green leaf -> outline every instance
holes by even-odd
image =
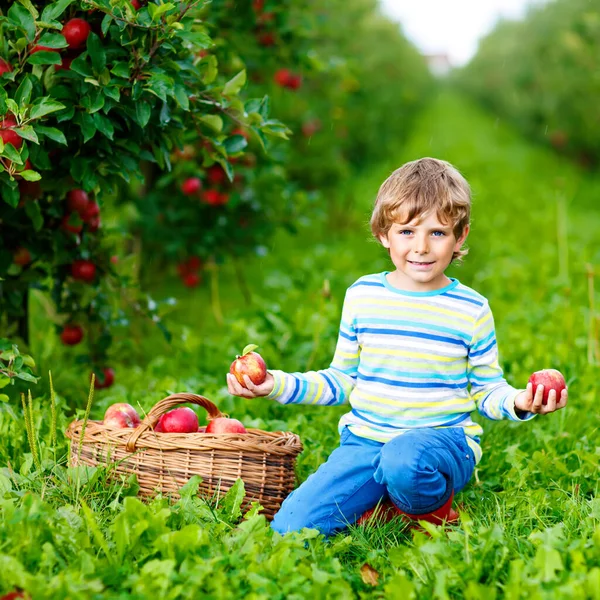
[[[103,90],[105,96],[109,98],[110,98],[116,102],[120,102],[120,89],[116,86],[112,87],[104,87]]]
[[[18,105],[25,105],[29,104],[33,88],[30,76],[28,74],[24,76],[22,81],[18,88],[14,98]]]
[[[25,170],[20,172],[19,171],[19,176],[28,181],[38,181],[41,179],[41,175],[37,172],[32,170]]]
[[[37,44],[41,46],[60,49],[61,48],[67,48],[68,44],[65,38],[62,34],[58,33],[46,33],[38,40]]]
[[[106,65],[106,56],[105,51],[99,36],[92,32],[88,37],[87,42],[87,50],[92,62],[92,66],[97,74],[103,71]]]
[[[230,95],[237,95],[246,82],[246,71],[245,69],[241,71],[230,80],[226,83],[223,89],[223,95],[227,96]]]
[[[73,120],[80,128],[82,132],[85,144],[88,141],[93,138],[96,132],[96,127],[92,118],[92,116],[87,113],[83,112],[78,112],[75,116]]]
[[[249,344],[243,349],[241,357],[252,352],[259,347],[258,346],[258,345],[253,344]]]
[[[29,141],[39,144],[39,141],[36,133],[33,127],[29,125],[13,129],[19,136]]]
[[[235,154],[244,150],[248,145],[247,140],[241,135],[235,135],[226,139],[223,143],[228,155]]]
[[[100,131],[104,135],[111,140],[113,140],[114,134],[114,127],[110,119],[98,112],[97,112],[92,115],[92,117],[95,125],[98,131]]]
[[[101,24],[101,29],[104,36],[106,36],[107,33],[109,29],[112,19],[111,15],[107,14],[105,14]]]
[[[30,119],[37,119],[42,117],[53,112],[61,110],[65,108],[65,105],[49,97],[43,97],[36,100],[33,105],[30,114]]]
[[[61,59],[60,54],[56,51],[39,51],[34,54],[28,57],[27,62],[33,65],[52,65],[61,64]]]
[[[0,179],[0,198],[13,208],[17,207],[20,200],[20,195],[17,182],[7,182]]]
[[[117,62],[110,71],[116,76],[122,78],[128,79],[130,76],[130,68],[128,63],[124,62]]]
[[[85,77],[92,77],[93,73],[90,66],[87,62],[85,56],[85,52],[72,61],[71,66],[71,70]]]
[[[33,224],[35,231],[40,231],[42,227],[44,222],[40,207],[38,202],[26,202],[24,206],[26,214],[31,220]]]
[[[220,502],[220,507],[222,514],[233,520],[241,517],[241,507],[245,494],[245,489],[243,480],[239,477],[231,488],[227,492]]]
[[[200,121],[204,123],[212,129],[217,132],[221,131],[223,127],[223,122],[220,116],[216,115],[204,115],[199,118]]]
[[[189,100],[185,86],[181,85],[176,85],[174,91],[174,96],[177,102],[182,109],[186,111],[189,110]]]
[[[23,165],[23,161],[19,152],[12,144],[5,144],[2,153],[2,155],[8,158],[19,165]]]
[[[41,21],[52,21],[57,20],[68,7],[75,0],[59,0],[45,7],[42,14]]]
[[[25,32],[28,41],[32,42],[35,38],[36,29],[34,17],[26,8],[18,4],[14,3],[13,4],[7,13],[8,20]]]
[[[135,119],[138,124],[143,128],[148,124],[151,114],[151,107],[148,102],[144,101],[136,102],[136,110]]]
[[[65,136],[63,132],[56,128],[39,125],[36,124],[35,128],[37,132],[52,140],[64,145],[67,145],[67,141]]]
[[[150,2],[147,7],[151,17],[152,21],[155,21],[162,15],[175,7],[176,6],[172,3],[167,2],[167,3],[160,5],[156,5]]]

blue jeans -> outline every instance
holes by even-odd
[[[443,429],[426,428],[410,430],[385,443],[379,442],[355,436],[346,426],[341,434],[340,445],[312,475],[286,498],[271,524],[272,528],[282,534],[307,527],[317,529],[327,536],[352,524],[367,510],[373,508],[381,500],[391,499],[400,510],[410,514],[424,514],[435,510],[444,504],[453,492],[458,492],[465,487],[472,475],[475,465],[473,452],[467,443],[463,427],[451,427]]]

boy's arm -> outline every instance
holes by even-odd
[[[534,413],[515,410],[515,398],[523,391],[510,386],[503,377],[503,372],[498,362],[498,352],[493,315],[487,301],[486,301],[476,321],[474,334],[469,348],[467,372],[469,382],[471,386],[470,393],[477,406],[478,412],[489,419],[496,420],[508,419],[515,421],[529,420],[535,417]]]
[[[304,404],[337,405],[347,403],[351,392],[356,383],[357,372],[360,352],[355,328],[355,323],[347,293],[344,302],[337,344],[333,361],[328,369],[303,373],[288,373],[276,370],[268,371],[274,376],[274,388],[267,397],[275,400],[282,404]]]

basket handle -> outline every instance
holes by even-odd
[[[189,393],[179,393],[171,395],[156,403],[149,412],[138,427],[134,429],[126,444],[126,448],[128,452],[134,452],[138,438],[147,430],[154,427],[162,415],[172,408],[180,404],[191,403],[198,405],[205,409],[208,413],[209,420],[224,416],[220,411],[216,405],[206,398],[200,395]]]

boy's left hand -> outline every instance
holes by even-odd
[[[533,389],[533,384],[527,383],[527,389],[519,394],[515,399],[515,408],[522,411],[538,414],[547,414],[563,408],[567,405],[568,393],[566,387],[562,392],[560,398],[557,398],[556,391],[551,389],[548,396],[547,404],[543,406],[542,401],[544,389],[544,385],[538,385],[534,396]]]

